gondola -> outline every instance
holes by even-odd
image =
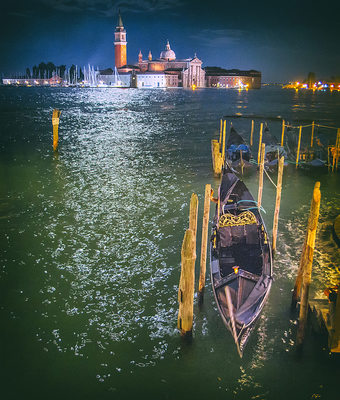
[[[243,182],[237,176],[228,164],[223,172],[212,230],[210,249],[210,263],[211,281],[216,302],[223,321],[234,337],[238,352],[241,357],[254,325],[262,310],[268,296],[272,282],[272,258],[268,235],[261,215],[251,194]]]
[[[277,144],[277,140],[276,139],[271,133],[267,124],[266,122],[265,124],[263,134],[262,141],[266,146],[265,150],[264,165],[267,167],[273,167],[277,165],[278,165],[278,158],[283,156],[287,159],[287,154],[283,146]]]
[[[237,132],[235,128],[231,125],[230,131],[226,143],[226,157],[229,162],[233,168],[237,168],[243,164],[243,167],[247,167],[252,165],[250,161],[252,157],[251,150],[249,146],[246,143],[242,136]]]

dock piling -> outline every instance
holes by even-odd
[[[265,143],[262,143],[261,148],[260,157],[260,161],[259,180],[258,197],[257,206],[258,204],[258,208],[260,211],[262,201],[263,183],[264,162],[265,150]]]
[[[300,126],[299,129],[299,133],[298,146],[297,150],[296,163],[296,169],[298,166],[300,154],[301,136],[302,134],[302,126]]]
[[[278,170],[278,174],[276,192],[276,201],[274,215],[273,230],[272,247],[272,251],[274,255],[276,250],[276,245],[278,228],[278,224],[280,205],[281,200],[282,180],[283,171],[284,163],[284,156],[283,156],[279,159]]]
[[[58,131],[60,115],[61,114],[60,110],[54,108],[52,116],[53,134],[53,150],[56,151],[58,146]]]
[[[177,326],[182,336],[191,336],[193,323],[193,304],[194,294],[195,272],[196,248],[196,244],[194,238],[194,232],[189,228],[185,233],[181,251],[181,273],[178,294],[179,309],[178,316]]]
[[[281,146],[285,145],[284,144],[284,140],[285,128],[285,121],[283,118],[282,122],[282,126],[281,141]]]
[[[313,194],[308,222],[306,235],[301,256],[298,277],[294,289],[293,296],[296,297],[292,299],[296,304],[301,291],[300,304],[299,319],[297,335],[297,344],[299,347],[303,343],[305,332],[305,326],[307,321],[309,288],[310,287],[312,270],[313,257],[319,213],[321,197],[320,186],[320,182],[316,182],[314,187]]]
[[[252,120],[251,126],[250,141],[250,146],[254,145],[253,144],[253,140],[254,124],[254,120]]]
[[[259,140],[258,155],[258,164],[260,164],[261,148],[262,140],[263,124],[262,122],[260,126]]]
[[[205,285],[206,269],[207,247],[208,228],[209,222],[210,204],[211,188],[211,184],[206,184],[205,188],[204,209],[202,228],[201,250],[200,265],[199,288],[199,295],[203,298],[203,294]]]
[[[315,124],[313,120],[312,124],[311,139],[311,148],[313,148],[314,133]]]

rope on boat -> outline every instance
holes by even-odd
[[[235,226],[239,226],[255,224],[257,223],[257,221],[255,216],[251,211],[247,210],[239,214],[240,215],[235,215],[227,213],[222,215],[219,220],[219,227]]]

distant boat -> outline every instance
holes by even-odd
[[[231,332],[241,358],[250,335],[267,299],[272,283],[272,257],[268,234],[261,215],[252,196],[246,186],[234,173],[228,165],[223,172],[212,230],[212,236],[210,248],[210,265],[212,286],[218,309],[224,323]]]

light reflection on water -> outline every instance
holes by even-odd
[[[70,381],[66,375],[68,364],[88,369],[78,378],[89,382],[82,387],[85,392],[105,394],[116,393],[133,395],[151,390],[175,397],[189,381],[194,397],[207,394],[222,398],[222,392],[233,398],[271,399],[281,394],[274,374],[284,369],[283,378],[288,380],[288,372],[301,373],[294,357],[296,322],[289,312],[290,295],[302,245],[312,189],[316,178],[307,173],[290,169],[285,178],[280,220],[279,242],[275,266],[275,283],[268,303],[251,338],[243,360],[239,360],[231,338],[219,317],[211,292],[211,284],[208,276],[204,307],[200,311],[195,298],[194,340],[191,345],[181,342],[176,329],[177,296],[181,242],[186,228],[190,195],[194,190],[203,204],[204,184],[210,181],[216,189],[218,182],[211,174],[210,141],[213,135],[218,135],[219,117],[239,112],[270,117],[283,116],[321,121],[330,104],[327,97],[324,103],[269,89],[245,92],[203,91],[69,90],[28,90],[23,89],[1,92],[1,103],[6,101],[2,121],[4,136],[1,143],[2,165],[7,175],[5,190],[1,194],[2,225],[4,253],[1,260],[1,292],[9,293],[2,303],[1,314],[5,322],[17,319],[24,326],[29,326],[39,346],[35,348],[32,339],[22,336],[37,353],[33,364],[42,362],[42,353],[60,363],[59,373],[69,385],[79,389],[79,381]],[[314,263],[313,292],[320,297],[324,286],[335,282],[340,253],[331,239],[331,222],[340,203],[337,177],[321,174],[322,201],[319,232]],[[51,153],[51,111],[55,106],[62,110],[60,129],[60,151],[55,157]],[[267,226],[271,229],[274,192],[267,182],[264,197]],[[233,124],[240,131],[249,136],[250,119],[239,118]],[[256,176],[251,174],[244,179],[252,192],[256,193]],[[319,352],[314,356],[307,355],[313,367],[325,362]],[[298,386],[283,388],[284,395],[291,395]],[[204,382],[197,382],[203,367],[207,376]],[[23,106],[15,120],[11,119],[19,104]],[[280,121],[270,127],[280,135]],[[53,376],[52,367],[46,367],[46,376]],[[333,105],[333,117],[338,106],[339,98]],[[137,385],[128,386],[132,375]],[[328,388],[329,377],[321,376]],[[15,349],[17,345],[14,341],[8,348]],[[178,372],[186,369],[186,378]]]

